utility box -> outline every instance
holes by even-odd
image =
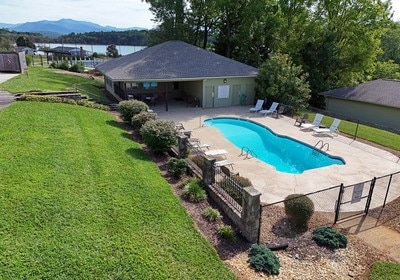
[[[21,73],[27,70],[28,69],[24,52],[0,52],[0,72],[12,72]]]

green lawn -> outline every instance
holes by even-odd
[[[82,77],[59,73],[54,69],[37,66],[36,67],[30,66],[28,71],[28,75],[22,74],[12,79],[0,84],[0,90],[5,90],[14,93],[19,93],[33,91],[44,91],[42,92],[56,91],[73,90],[78,89],[83,94],[94,100],[104,103],[108,101],[104,94],[99,89],[103,86],[102,82]]]
[[[199,233],[173,193],[169,184],[162,178],[156,165],[144,155],[139,145],[128,138],[126,132],[118,126],[111,115],[106,112],[72,105],[28,102],[16,102],[0,112],[0,279],[223,279],[234,279],[233,275],[218,257],[215,251]]]
[[[400,264],[396,263],[387,262],[381,261],[375,262],[371,270],[369,279],[372,280],[396,280],[400,279]]]
[[[367,140],[378,144],[382,146],[390,148],[395,150],[400,151],[400,135],[398,134],[360,124],[358,128],[357,134],[357,138]],[[343,133],[348,134],[351,138],[356,134],[357,124],[349,121],[341,120],[339,127],[339,131]],[[332,124],[333,118],[325,115],[323,118],[322,124],[328,127]],[[316,113],[309,112],[309,121],[312,122]]]

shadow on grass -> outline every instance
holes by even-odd
[[[136,159],[137,159],[150,162],[152,161],[143,151],[141,148],[137,147],[133,147],[126,150],[126,153]]]
[[[114,127],[126,129],[127,123],[126,125],[123,123],[119,122],[115,120],[108,120],[105,122],[109,125]]]

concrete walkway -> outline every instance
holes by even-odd
[[[5,91],[0,91],[0,109],[7,107],[9,104],[15,100],[15,96]],[[19,75],[20,74],[1,73],[0,74],[0,84],[10,79]]]
[[[367,215],[368,216],[364,216],[355,218],[336,224],[342,228],[348,230],[348,232],[356,235],[367,243],[373,247],[378,249],[397,262],[400,263],[400,233],[396,231],[386,227],[380,224],[379,220]]]
[[[10,92],[0,91],[0,109],[2,109],[6,107],[12,102],[15,100],[15,96],[9,93]]]

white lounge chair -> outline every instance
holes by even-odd
[[[249,109],[249,112],[257,112],[261,110],[262,110],[262,105],[263,107],[264,100],[260,99],[258,99],[256,104],[255,107]]]
[[[208,156],[219,156],[219,155],[223,156],[227,157],[225,156],[229,153],[226,150],[222,149],[216,149],[214,150],[209,150],[204,152],[205,155]]]
[[[322,119],[324,115],[317,113],[316,114],[312,123],[305,123],[301,124],[300,129],[303,130],[309,130],[313,128],[319,127],[321,123]]]
[[[198,142],[190,142],[189,140],[189,144],[191,148],[198,149],[205,149],[209,150],[209,148],[212,147],[208,144],[202,144]]]
[[[266,116],[269,114],[276,112],[277,108],[279,104],[278,102],[273,102],[269,109],[267,110],[263,110],[259,111],[260,114],[264,114]]]
[[[313,128],[313,133],[316,134],[323,134],[338,135],[339,131],[338,132],[338,127],[341,121],[342,120],[336,119],[334,119],[334,120],[329,128],[318,128],[320,127]]]
[[[234,163],[228,160],[223,160],[219,161],[216,161],[215,164],[216,167],[227,166],[231,166],[229,167],[233,168]]]

